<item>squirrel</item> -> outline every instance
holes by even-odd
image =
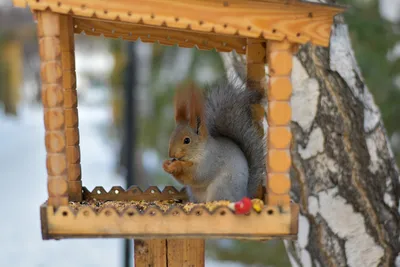
[[[266,174],[265,163],[266,151],[264,135],[260,134],[257,123],[252,116],[252,105],[261,103],[263,97],[262,93],[255,89],[248,88],[244,85],[229,81],[226,77],[201,90],[192,84],[178,89],[175,95],[175,120],[176,126],[169,140],[169,159],[163,162],[163,169],[170,174],[179,182],[185,186],[189,197],[189,201],[196,203],[222,200],[233,201],[238,201],[244,197],[254,198]]]

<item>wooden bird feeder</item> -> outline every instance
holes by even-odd
[[[204,266],[204,239],[217,238],[255,239],[259,240],[289,238],[297,238],[299,205],[290,201],[289,193],[291,185],[289,174],[291,163],[290,149],[292,136],[290,130],[291,112],[290,99],[292,91],[291,77],[292,57],[298,45],[310,42],[315,45],[328,47],[334,16],[344,11],[343,7],[290,0],[107,0],[12,0],[15,6],[24,7],[28,4],[31,10],[36,14],[41,64],[42,94],[45,128],[46,161],[48,178],[48,200],[40,207],[43,239],[86,238],[140,238],[145,249],[141,250],[139,244],[135,244],[135,258],[137,266],[175,266]],[[224,204],[210,209],[208,205],[170,204],[176,200],[185,201],[186,193],[167,186],[161,193],[157,187],[151,187],[143,192],[137,186],[125,190],[120,187],[113,187],[108,193],[100,186],[90,191],[82,187],[80,157],[74,43],[74,34],[82,34],[135,41],[139,38],[144,42],[191,47],[222,52],[234,51],[247,56],[247,77],[259,83],[258,88],[266,92],[268,100],[268,145],[266,185],[259,196],[266,202],[260,212],[253,210],[247,215],[237,215]],[[269,80],[265,84],[265,63],[269,68]],[[107,201],[98,207],[87,205],[96,201]],[[261,119],[265,112],[259,106],[257,119]],[[165,201],[162,205],[153,205],[150,201]],[[143,201],[138,204],[131,201]]]

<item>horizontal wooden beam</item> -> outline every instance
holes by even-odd
[[[112,22],[101,20],[85,19],[74,17],[74,31],[76,34],[80,34],[84,32],[85,35],[96,36],[103,36],[107,38],[121,38],[130,41],[136,41],[139,37],[142,42],[151,43],[158,43],[169,46],[176,45],[180,47],[190,48],[195,47],[202,50],[210,50],[214,49],[219,52],[230,52],[233,50],[240,54],[245,54],[246,50],[246,38],[235,36],[227,36],[204,32],[196,32],[184,30],[176,30],[164,27],[164,28],[148,26],[139,24],[132,24],[117,22]]]
[[[57,13],[68,14],[89,18],[94,18],[112,21],[120,21],[138,24],[150,25],[159,27],[184,30],[189,30],[197,32],[211,32],[220,34],[250,38],[262,38],[272,40],[280,40],[287,39],[292,42],[299,43],[311,42],[316,45],[328,46],[334,16],[344,11],[344,7],[311,3],[294,0],[268,0],[262,1],[254,0],[130,0],[100,1],[96,0],[13,0],[15,6],[25,7],[27,3],[32,10],[50,10]]]
[[[88,207],[81,208],[77,212],[68,206],[59,207],[56,211],[45,203],[41,207],[42,239],[89,238],[138,238],[142,239],[155,238],[197,238],[212,239],[223,238],[236,239],[261,240],[289,238],[295,239],[297,235],[299,208],[297,204],[291,203],[290,212],[284,212],[276,206],[264,206],[260,213],[253,210],[247,215],[235,215],[227,206],[220,206],[211,213],[203,206],[194,208],[188,213],[181,208],[172,205],[168,211],[164,211],[151,207],[143,211],[133,208],[128,208],[122,213],[113,208],[105,208],[98,212]]]

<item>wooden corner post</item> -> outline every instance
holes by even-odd
[[[60,41],[62,61],[62,79],[64,99],[65,120],[67,165],[68,175],[68,193],[70,201],[82,201],[82,188],[81,173],[80,154],[78,120],[78,112],[77,108],[78,104],[76,85],[75,60],[74,45],[74,33],[73,20],[72,16],[64,15],[60,15],[60,22],[61,30]]]
[[[291,118],[291,109],[290,100],[292,92],[291,76],[292,66],[293,44],[286,39],[282,41],[269,41],[267,47],[267,61],[269,69],[269,78],[267,94],[268,100],[268,107],[267,118],[269,127],[268,132],[267,179],[267,193],[266,200],[269,205],[276,205],[283,206],[285,209],[290,207],[290,196],[289,194],[291,185],[289,173],[291,166],[291,158],[290,149],[292,138],[290,126]]]
[[[68,205],[68,189],[66,140],[65,127],[64,98],[62,80],[61,45],[60,38],[61,27],[60,26],[60,15],[51,12],[43,11],[37,11],[38,27],[39,50],[41,62],[40,73],[41,71],[42,91],[42,100],[44,111],[45,137],[45,143],[47,155],[46,163],[48,178],[48,206],[58,207],[62,205]]]

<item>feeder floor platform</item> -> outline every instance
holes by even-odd
[[[297,204],[291,202],[290,209],[285,210],[276,206],[264,206],[260,212],[253,210],[249,213],[244,215],[236,214],[228,207],[229,201],[222,201],[194,204],[184,200],[184,192],[168,186],[161,193],[156,187],[152,187],[144,192],[137,188],[131,188],[126,191],[119,187],[114,187],[108,192],[97,186],[91,193],[84,187],[83,194],[83,202],[69,202],[69,206],[62,206],[55,210],[45,202],[40,208],[42,227],[42,239],[89,238],[138,238],[143,239],[166,238],[194,238],[215,239],[220,238],[257,240],[280,239],[296,239],[298,226],[298,219],[299,208]]]

